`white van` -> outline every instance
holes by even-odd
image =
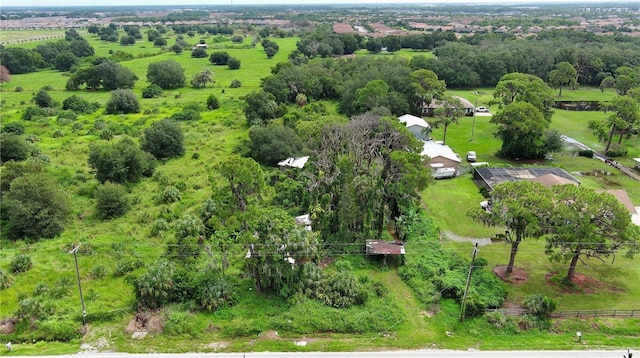
[[[434,179],[450,178],[454,177],[458,174],[455,168],[447,167],[443,167],[441,168],[437,168],[433,173]]]

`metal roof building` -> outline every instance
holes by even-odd
[[[539,182],[546,182],[550,178],[549,173],[557,177],[552,180],[556,184],[560,184],[559,182],[567,183],[571,182],[579,185],[580,181],[564,170],[559,168],[551,167],[518,167],[488,168],[484,168],[476,168],[474,171],[474,180],[480,185],[492,190],[498,184],[509,181],[532,180],[543,177],[542,180],[538,179]]]

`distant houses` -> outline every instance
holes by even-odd
[[[424,105],[422,109],[422,116],[433,117],[437,108],[442,108],[443,104],[441,100],[434,99],[429,103]],[[472,116],[475,110],[475,105],[468,100],[462,97],[456,96],[451,97],[458,99],[462,104],[466,116]]]

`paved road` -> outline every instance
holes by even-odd
[[[296,353],[273,353],[269,352],[251,353],[196,353],[174,354],[136,354],[114,353],[98,353],[54,356],[58,358],[73,358],[86,357],[109,358],[227,358],[406,358],[416,358],[420,357],[431,358],[451,358],[455,357],[474,358],[505,358],[509,357],[526,358],[589,358],[602,357],[621,358],[627,355],[627,350],[603,351],[462,351],[440,350],[419,350],[415,351],[356,352],[340,352],[336,353],[324,352]],[[633,355],[640,357],[640,352],[632,351]]]

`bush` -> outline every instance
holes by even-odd
[[[220,106],[218,98],[213,94],[210,94],[207,99],[206,103],[207,107],[207,109],[212,110],[218,109]]]
[[[210,55],[209,60],[210,62],[216,65],[223,65],[227,64],[228,60],[229,60],[230,56],[227,52],[214,52]]]
[[[0,162],[18,161],[22,161],[27,159],[31,151],[30,147],[24,139],[20,136],[10,133],[0,133]]]
[[[17,254],[11,261],[9,265],[10,271],[15,274],[19,273],[23,273],[29,271],[32,267],[32,260],[30,256],[26,254]]]
[[[109,140],[113,139],[114,135],[113,131],[107,127],[100,132],[100,139],[109,141]]]
[[[137,279],[134,280],[134,292],[136,296],[139,307],[155,309],[160,307],[169,302],[169,295],[173,285],[173,280],[174,268],[173,264],[165,260],[159,260],[149,266],[146,272]]]
[[[45,109],[35,106],[30,106],[26,108],[25,109],[24,111],[21,119],[29,121],[37,117],[41,117],[46,116],[49,114]]]
[[[36,94],[34,97],[34,101],[36,105],[42,108],[47,107],[55,107],[56,103],[53,99],[45,89],[40,89]]]
[[[43,340],[53,342],[68,342],[81,337],[80,332],[73,322],[67,321],[46,320],[42,322],[38,322],[38,328],[35,334],[40,334],[40,339]]]
[[[14,277],[3,270],[0,270],[0,290],[3,290],[8,288],[12,285]]]
[[[169,229],[169,226],[168,221],[162,218],[157,218],[159,219],[156,219],[151,228],[151,235],[154,236],[161,236],[164,232],[165,231]]]
[[[169,118],[175,121],[196,121],[201,119],[201,114],[197,111],[190,109],[185,109],[180,112],[176,113],[175,113]]]
[[[227,62],[227,65],[229,69],[234,70],[240,69],[241,65],[241,61],[238,59],[234,57],[230,57]]]
[[[167,204],[176,202],[181,200],[181,195],[180,191],[176,188],[172,186],[170,186],[166,188],[156,197],[156,201],[161,204]]]
[[[151,127],[147,128],[142,139],[141,148],[155,156],[157,159],[161,159],[175,157],[181,157],[184,153],[184,138],[182,130],[179,123],[170,119],[163,119],[163,120],[153,123]]]
[[[534,294],[527,297],[523,302],[523,306],[531,311],[535,315],[542,318],[548,318],[550,314],[556,310],[557,306],[556,301],[544,295],[538,294]]]
[[[143,262],[138,259],[124,259],[117,261],[113,273],[113,277],[119,277],[123,276],[128,273],[143,266]]]
[[[205,49],[200,47],[196,47],[198,48],[193,49],[191,53],[191,57],[194,58],[205,58],[207,57],[207,53]]]
[[[107,102],[105,112],[108,114],[115,114],[140,113],[140,105],[138,100],[132,90],[128,89],[119,89],[117,90],[111,91],[111,97]]]
[[[240,81],[236,79],[232,80],[232,81],[230,85],[230,88],[238,88],[242,87],[242,85],[241,81]]]
[[[168,313],[168,315],[164,329],[164,332],[171,335],[180,335],[187,334],[193,337],[197,337],[199,330],[196,324],[195,316],[192,313],[170,310]]]
[[[171,60],[167,60],[163,61],[150,63],[147,70],[147,79],[150,83],[155,84],[164,89],[179,88],[184,86],[186,82],[185,71],[181,65],[175,61]]]
[[[94,194],[96,201],[96,209],[98,217],[103,220],[107,220],[119,217],[123,215],[128,211],[130,206],[128,198],[128,191],[123,185],[106,182],[95,189]]]
[[[579,150],[578,152],[578,156],[586,157],[591,158],[593,158],[594,154],[593,150]]]
[[[605,156],[610,157],[624,157],[627,155],[627,151],[625,148],[618,146],[614,146],[605,153]]]
[[[3,125],[0,131],[0,133],[9,133],[17,135],[21,135],[25,133],[25,129],[23,124],[18,122],[11,122]]]
[[[95,265],[90,269],[90,274],[93,279],[100,279],[108,275],[108,270],[106,266],[102,265]]]
[[[155,84],[151,84],[142,91],[142,98],[154,98],[159,97],[163,94],[163,89],[159,86]]]
[[[90,145],[88,162],[89,166],[95,170],[97,179],[102,183],[109,181],[117,183],[136,182],[143,176],[152,176],[157,163],[153,155],[142,150],[129,138],[126,137],[113,144],[98,144]]]

